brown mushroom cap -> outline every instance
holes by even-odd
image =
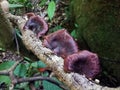
[[[93,78],[100,72],[100,68],[99,61],[97,54],[90,52],[86,50],[82,50],[84,51],[81,51],[77,53],[70,55],[65,59],[64,66],[65,71],[70,72],[75,72],[81,74],[86,74],[84,75],[88,78]]]
[[[60,30],[59,30],[46,36],[47,37],[44,37],[43,45],[48,48],[52,50],[53,52],[59,56],[63,57],[63,58],[67,57],[67,56],[72,54],[76,52],[78,52],[78,47],[76,43],[72,37],[73,36],[70,36],[68,32],[66,31],[68,30],[62,29]]]
[[[37,15],[38,16],[36,16],[32,14],[29,15],[31,15],[23,28],[23,29],[27,29],[31,30],[35,33],[36,33],[38,37],[40,37],[44,35],[48,30],[48,26],[44,19],[41,17]]]

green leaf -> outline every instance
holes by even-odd
[[[55,12],[55,8],[56,6],[54,1],[51,1],[48,5],[48,7],[47,12],[50,19],[50,21],[53,17]]]
[[[24,57],[24,60],[29,62],[33,62],[32,61],[29,57]]]
[[[45,90],[63,90],[54,84],[47,81],[43,81],[43,85]],[[53,79],[57,81],[59,80]],[[59,83],[60,83],[60,82],[59,81]]]
[[[37,62],[33,62],[35,63],[31,63],[31,66],[35,68],[38,68]]]
[[[35,81],[35,84],[34,84],[36,88],[39,88],[41,84],[40,81]]]
[[[3,70],[8,69],[12,66],[14,66],[12,65],[16,62],[14,61],[7,61],[0,64],[0,70]],[[11,81],[9,77],[8,76],[0,75],[0,82],[5,82],[6,84],[10,84]]]
[[[40,75],[48,77],[49,76],[49,72],[47,71],[44,72]]]
[[[42,68],[46,67],[46,64],[43,62],[42,61],[38,61],[37,65],[38,63],[38,68]]]
[[[52,33],[60,29],[63,29],[63,27],[59,25],[58,25],[54,27],[49,30],[50,32],[51,33]]]
[[[25,76],[27,70],[26,69],[24,64],[21,64],[17,66],[14,72],[15,75],[20,76]],[[14,65],[15,61],[6,61],[8,62],[4,62],[0,64],[0,70],[3,70],[8,69]],[[11,81],[9,77],[7,76],[0,75],[0,82],[5,82],[6,84],[10,84]]]
[[[16,89],[13,90],[18,90],[19,87],[19,90],[30,90],[28,82],[23,82],[25,83],[21,83],[16,85],[15,86]]]
[[[71,33],[71,35],[72,37],[77,38],[76,30],[73,30]]]
[[[0,75],[0,80],[1,84],[2,82],[6,82],[4,83],[9,85],[11,82],[10,78],[7,76]]]
[[[25,7],[23,5],[19,4],[10,4],[10,8],[18,8]]]
[[[19,38],[23,38],[22,37],[20,30],[16,29],[15,30],[16,34]]]
[[[0,48],[0,51],[5,51],[5,48]]]
[[[74,23],[76,24],[74,24],[76,28],[78,28],[78,24]]]
[[[42,68],[46,67],[46,64],[44,62],[40,61],[36,62],[35,62],[30,65],[33,67],[38,68]]]
[[[25,77],[27,72],[27,67],[23,64],[19,64],[14,71],[14,74],[20,77]]]
[[[48,0],[41,0],[41,3],[39,4],[41,7],[44,6],[47,1]]]
[[[24,3],[28,0],[18,0],[18,2]]]
[[[12,65],[16,62],[14,61],[10,61],[12,60],[8,61],[7,61],[0,64],[0,70],[3,70],[8,69],[12,66],[14,66]]]

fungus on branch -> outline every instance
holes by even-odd
[[[38,38],[44,36],[42,35],[46,35],[45,34],[48,30],[48,26],[44,19],[41,17],[37,15],[34,15],[33,13],[29,13],[27,14],[28,20],[23,28],[23,29],[27,29],[31,30],[36,34]]]
[[[60,29],[62,30],[59,30],[44,37],[43,45],[48,48],[52,50],[55,54],[64,58],[68,57],[67,56],[72,54],[78,52],[78,47],[75,41],[74,40],[65,29]]]
[[[84,51],[81,51],[77,53],[70,55],[64,60],[64,70],[67,72],[75,72],[81,74],[86,74],[84,75],[88,78],[92,78],[90,79],[94,78],[95,78],[95,77],[100,71],[100,67],[98,57],[95,53],[90,52],[86,50],[82,50]]]

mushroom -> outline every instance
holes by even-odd
[[[41,17],[37,15],[35,15],[32,13],[28,13],[27,16],[28,16],[28,20],[23,28],[23,29],[27,29],[31,30],[36,34],[38,38],[44,36],[42,35],[46,35],[45,34],[48,30],[48,26],[44,19]]]
[[[43,45],[48,48],[52,50],[55,54],[62,57],[62,58],[66,58],[67,56],[72,54],[78,52],[78,47],[76,43],[72,37],[73,36],[70,36],[68,32],[66,31],[68,30],[62,29],[60,30],[59,30],[44,37]]]
[[[80,51],[74,54],[68,56],[64,61],[64,70],[67,72],[75,72],[81,74],[86,74],[84,75],[88,78],[92,78],[91,79],[95,78],[96,75],[100,72],[100,68],[99,61],[97,54],[90,52],[86,50],[82,50],[84,51]]]

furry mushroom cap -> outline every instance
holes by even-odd
[[[41,17],[37,15],[32,15],[34,14],[31,13],[27,14],[28,18],[28,20],[23,28],[23,29],[27,29],[31,30],[36,34],[38,38],[44,35],[45,35],[45,34],[48,30],[48,26],[44,19]]]
[[[98,56],[94,53],[90,52],[86,50],[82,50],[84,51],[81,51],[77,53],[70,55],[65,59],[64,66],[64,70],[67,72],[75,72],[81,74],[86,74],[84,75],[88,78],[92,78],[90,79],[95,78],[96,75],[100,72],[100,68]]]
[[[59,30],[44,37],[43,45],[48,48],[52,50],[55,54],[64,58],[68,57],[67,56],[72,54],[78,52],[78,47],[76,43],[72,37],[73,36],[70,36],[68,32],[66,31],[68,30],[62,29],[60,30]]]

